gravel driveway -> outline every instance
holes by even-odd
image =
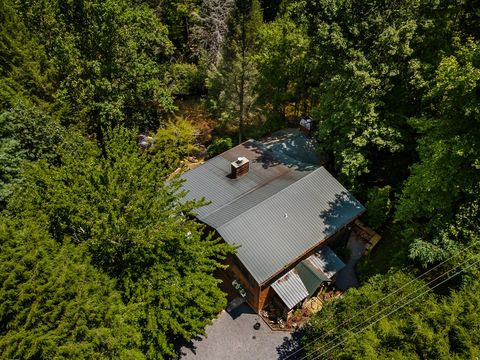
[[[242,360],[275,360],[284,358],[296,348],[297,341],[293,339],[291,332],[277,331],[273,331],[264,323],[262,319],[249,308],[247,304],[242,304],[230,313],[223,311],[211,326],[206,327],[207,337],[199,337],[186,346],[181,348],[181,359],[190,360],[225,360],[229,359]],[[261,325],[260,330],[254,330],[253,325],[258,321]]]

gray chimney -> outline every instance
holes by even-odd
[[[231,176],[234,180],[235,179],[249,172],[249,160],[245,157],[238,157],[235,161],[231,163]]]

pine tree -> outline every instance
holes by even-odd
[[[238,125],[237,130],[239,143],[242,142],[245,124],[254,106],[256,99],[254,88],[256,81],[257,72],[253,56],[258,48],[258,31],[263,21],[261,9],[258,0],[237,0],[230,14],[227,34],[225,38],[225,46],[222,59],[218,68],[213,74],[210,80],[209,92],[210,106],[226,123],[233,122]]]
[[[0,351],[2,358],[41,359],[64,358],[87,359],[95,358],[114,359],[145,359],[140,350],[141,335],[129,315],[133,308],[123,304],[121,294],[115,287],[116,282],[91,265],[88,257],[84,256],[82,249],[67,242],[60,244],[54,241],[40,224],[34,221],[19,221],[2,217],[0,225]]]
[[[478,269],[478,264],[474,269],[476,279],[468,282],[456,292],[440,297],[427,292],[428,288],[425,282],[418,280],[402,273],[391,273],[371,278],[368,283],[358,289],[349,290],[344,296],[327,304],[311,319],[305,328],[305,336],[302,340],[309,358],[319,357],[333,359],[369,359],[373,358],[384,359],[470,359],[480,355],[480,318],[477,310],[480,303]],[[424,292],[423,296],[411,301]],[[381,317],[391,312],[390,316]]]
[[[52,237],[59,243],[71,243],[84,249],[92,260],[92,264],[116,280],[117,290],[121,292],[125,305],[130,306],[132,318],[142,335],[141,350],[151,359],[173,354],[173,343],[180,339],[187,340],[204,331],[204,326],[225,306],[225,296],[217,286],[219,282],[212,273],[221,266],[220,261],[232,248],[204,232],[204,227],[192,220],[195,209],[203,203],[195,201],[182,202],[181,182],[177,179],[166,180],[173,169],[165,167],[165,159],[171,152],[158,150],[154,155],[144,151],[136,144],[135,134],[123,128],[118,128],[107,132],[101,147],[94,142],[73,136],[58,149],[60,166],[48,166],[44,159],[31,164],[25,173],[25,185],[15,193],[9,205],[10,215],[30,221],[40,218]]]

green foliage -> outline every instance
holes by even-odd
[[[310,112],[318,123],[319,149],[347,188],[367,195],[367,220],[372,227],[380,228],[395,210],[396,221],[388,226],[382,244],[359,267],[364,276],[407,265],[407,248],[414,265],[429,266],[461,251],[465,257],[478,253],[480,207],[479,100],[480,67],[479,16],[475,1],[417,0],[398,2],[336,0],[282,1],[236,0],[126,1],[1,0],[0,6],[0,208],[6,207],[0,227],[0,353],[8,358],[162,358],[175,355],[173,344],[203,332],[204,327],[226,302],[212,274],[231,247],[220,244],[192,219],[200,202],[184,202],[179,180],[170,176],[185,157],[195,152],[195,129],[184,118],[165,124],[166,114],[175,110],[173,95],[203,94],[206,79],[208,106],[224,133],[256,134],[282,126],[290,115]],[[328,355],[333,358],[478,358],[478,323],[478,274],[474,268],[461,278],[472,285],[442,299],[433,296],[378,323],[360,336],[348,330],[342,347]],[[307,328],[307,338],[324,333],[411,279],[403,274],[374,278],[362,289],[349,291],[342,299],[326,306]],[[135,132],[155,133],[152,148],[145,152],[135,144]],[[231,138],[218,138],[208,148],[209,157],[232,147]],[[313,347],[335,339],[332,333]],[[425,285],[415,281],[411,289]],[[450,262],[458,265],[460,256]]]
[[[259,75],[256,90],[259,97],[259,102],[272,108],[273,112],[269,116],[277,120],[277,127],[285,124],[286,106],[290,103],[300,103],[307,98],[305,85],[308,60],[309,38],[306,33],[306,28],[298,26],[286,16],[269,23],[264,24],[260,31],[259,37],[260,49],[256,58]]]
[[[153,139],[153,144],[150,150],[151,152],[155,153],[159,152],[165,168],[174,170],[186,156],[190,155],[199,148],[195,144],[196,133],[197,131],[189,121],[183,118],[176,118],[175,121],[167,123],[166,126],[159,128]]]
[[[207,85],[209,91],[208,104],[209,109],[220,119],[224,128],[235,129],[239,133],[238,143],[242,142],[244,127],[253,115],[255,109],[256,95],[254,88],[256,82],[257,72],[254,55],[258,48],[257,38],[259,29],[262,23],[262,15],[259,0],[237,0],[230,14],[228,25],[228,31],[226,35],[223,56],[218,67],[211,70]]]
[[[203,226],[190,219],[200,202],[192,201],[182,201],[181,183],[178,179],[164,180],[170,173],[170,169],[164,166],[165,157],[170,153],[159,150],[153,155],[143,151],[136,145],[135,134],[122,128],[107,132],[102,147],[74,135],[58,150],[61,165],[47,167],[45,161],[41,160],[31,164],[25,173],[26,183],[12,198],[9,208],[10,215],[30,221],[40,218],[41,226],[49,229],[50,235],[60,244],[73,243],[92,257],[92,263],[115,279],[124,303],[132,309],[130,313],[137,329],[142,335],[140,348],[147,358],[156,358],[173,354],[173,345],[176,340],[182,339],[187,340],[203,331],[204,327],[225,305],[225,296],[217,286],[219,281],[212,274],[220,265],[220,261],[232,248],[203,233]]]
[[[384,276],[376,276],[359,289],[349,290],[342,298],[329,303],[311,319],[306,327],[303,343],[306,347],[307,353],[315,351],[314,355],[331,359],[369,359],[373,358],[386,359],[419,359],[430,358],[434,359],[473,358],[480,355],[480,318],[476,307],[480,305],[480,284],[477,280],[465,286],[458,292],[442,298],[428,293],[366,329],[366,324],[383,315],[404,304],[426,289],[426,284],[402,273],[391,273]],[[394,296],[386,296],[401,288]],[[345,342],[339,346],[334,346],[341,341]],[[405,295],[407,300],[401,300]],[[338,326],[347,321],[347,324]]]
[[[227,137],[228,138],[218,138],[214,139],[207,149],[207,154],[209,158],[213,157],[231,148],[232,148],[233,144],[232,139]]]
[[[391,180],[388,164],[396,159],[402,152],[407,151],[412,147],[411,129],[405,120],[419,108],[420,93],[433,75],[431,63],[438,61],[436,55],[438,47],[446,48],[444,42],[450,40],[453,33],[451,23],[444,24],[444,20],[450,16],[453,8],[440,3],[433,5],[429,2],[418,0],[386,4],[381,1],[363,2],[345,1],[335,2],[318,0],[306,9],[309,19],[315,62],[312,70],[317,76],[319,83],[315,90],[318,95],[320,104],[312,113],[319,123],[318,137],[321,150],[329,156],[346,184],[354,187],[366,180],[367,173],[373,179],[381,178],[388,184]],[[431,29],[432,24],[436,24],[439,28]],[[428,53],[422,50],[428,45]]]
[[[387,186],[381,188],[377,187],[374,187],[367,190],[367,201],[366,203],[367,213],[365,217],[366,222],[375,229],[380,228],[388,219],[390,215],[392,209],[391,192],[392,191],[391,187],[387,185]]]
[[[51,86],[55,72],[42,46],[40,46],[36,40],[36,36],[27,31],[26,27],[16,12],[10,1],[6,0],[0,3],[0,112],[8,109],[19,101],[28,101],[37,104],[52,100],[53,90]]]
[[[133,307],[123,305],[120,291],[115,290],[115,282],[90,264],[89,259],[84,257],[80,249],[69,243],[59,244],[50,238],[43,227],[31,222],[14,221],[2,218],[0,229],[0,316],[0,350],[3,358],[42,359],[64,358],[87,359],[95,358],[144,359],[139,349],[141,336],[128,317]]]
[[[480,160],[478,141],[480,137],[480,103],[478,99],[478,83],[480,79],[480,47],[478,43],[468,42],[459,48],[455,56],[444,57],[438,68],[434,86],[428,94],[425,100],[430,106],[422,117],[411,119],[411,123],[421,135],[417,149],[421,160],[411,168],[411,175],[405,184],[397,210],[396,216],[406,225],[405,236],[414,242],[411,255],[425,264],[442,259],[457,247],[449,240],[446,244],[438,234],[453,223],[459,207],[469,207],[478,196]]]
[[[1,141],[0,148],[0,207],[3,207],[5,201],[12,191],[14,185],[21,180],[21,169],[24,161],[33,161],[43,157],[50,162],[54,160],[56,147],[61,142],[64,135],[64,131],[56,120],[52,119],[47,113],[36,106],[22,102],[18,102],[13,108],[0,114],[0,137]]]
[[[201,1],[197,0],[164,0],[160,1],[154,0],[142,0],[138,2],[148,3],[155,11],[159,16],[162,21],[168,28],[168,37],[175,46],[176,50],[175,52],[176,58],[181,58],[180,62],[184,61],[192,56],[191,49],[196,45],[192,43],[191,33],[192,27],[196,21],[195,15],[200,7]]]
[[[90,132],[101,133],[101,129],[118,124],[143,128],[158,126],[160,114],[173,110],[173,102],[170,92],[164,83],[167,57],[172,53],[173,49],[167,35],[167,29],[158,19],[153,11],[144,5],[135,5],[127,1],[99,1],[90,0],[79,2],[48,1],[24,2],[17,1],[17,7],[29,30],[37,35],[52,65],[58,70],[55,82],[55,98],[69,109],[67,122],[80,123]]]
[[[360,283],[363,283],[376,274],[385,274],[392,268],[402,269],[416,275],[418,269],[413,267],[409,258],[409,243],[402,235],[402,227],[400,223],[392,221],[384,225],[381,232],[382,239],[368,256],[362,257],[355,267],[356,273],[359,279]]]
[[[171,77],[170,82],[171,82],[170,86],[172,94],[181,95],[198,94],[204,92],[204,80],[201,73],[198,68],[195,64],[183,63],[173,63],[170,68]]]

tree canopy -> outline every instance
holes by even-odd
[[[328,304],[313,318],[305,329],[306,333],[303,340],[306,345],[306,352],[311,358],[318,357],[333,359],[422,359],[426,358],[445,359],[459,359],[474,358],[480,354],[480,320],[478,312],[480,283],[466,286],[444,299],[427,293],[420,299],[394,312],[393,311],[420,294],[420,290],[429,289],[426,284],[402,273],[396,273],[384,277],[376,276],[358,290],[350,290],[342,298]],[[373,326],[367,326],[374,320],[378,320]],[[381,317],[392,312],[389,316]]]
[[[300,116],[310,115],[315,126],[311,133],[325,166],[368,208],[363,220],[385,237],[383,242],[392,247],[382,260],[386,267],[369,273],[384,273],[394,264],[399,270],[376,278],[324,308],[306,327],[305,345],[312,351],[336,339],[337,333],[328,335],[315,345],[310,341],[409,281],[419,272],[432,270],[432,278],[462,261],[454,255],[475,256],[480,230],[480,50],[478,1],[410,0],[402,2],[331,0],[135,0],[2,0],[0,6],[0,352],[9,358],[45,359],[58,358],[163,358],[176,356],[174,344],[197,336],[225,304],[225,296],[219,289],[216,273],[230,249],[194,219],[196,210],[206,202],[185,200],[177,175],[196,157],[213,156],[248,138],[260,138],[282,128],[297,127]],[[343,345],[327,356],[334,358],[478,358],[478,272],[474,267],[457,281],[449,282],[417,304],[379,322],[360,335],[346,328]],[[200,116],[181,110],[193,103],[202,111]],[[146,150],[136,144],[139,134],[150,140]],[[426,285],[415,281],[404,291]],[[391,253],[400,254],[395,262],[386,259]]]
[[[172,169],[167,168],[162,157],[172,155],[161,151],[152,154],[139,149],[134,133],[123,128],[117,128],[106,132],[102,146],[78,136],[73,136],[57,149],[58,165],[49,165],[45,158],[29,163],[24,172],[24,181],[20,189],[13,194],[6,213],[8,217],[48,230],[48,241],[45,246],[55,241],[58,248],[60,267],[65,253],[70,251],[74,257],[92,263],[122,300],[121,305],[129,308],[129,321],[139,334],[135,347],[149,359],[173,354],[173,343],[179,339],[187,339],[201,332],[210,319],[225,305],[225,296],[216,285],[220,282],[213,275],[214,270],[221,266],[220,261],[232,249],[205,232],[203,227],[190,218],[201,202],[183,201],[179,179],[166,180]],[[31,286],[42,286],[57,269],[54,261],[44,265],[52,267],[41,279],[33,277]],[[65,299],[65,306],[74,307],[72,301],[81,301],[78,287],[72,287],[72,298]],[[22,241],[1,244],[6,253],[16,252]],[[100,310],[107,316],[109,305],[106,299]],[[62,326],[62,316],[50,320],[57,326]],[[41,256],[48,251],[31,239],[31,246],[40,246]],[[94,282],[85,286],[96,286],[95,278],[89,279],[86,274],[86,280]],[[121,342],[118,351],[126,351]],[[47,351],[40,343],[38,351]],[[54,285],[57,291],[61,291],[61,285]],[[19,269],[20,275],[29,269]],[[4,326],[9,329],[10,319]],[[127,336],[128,330],[120,336]]]

